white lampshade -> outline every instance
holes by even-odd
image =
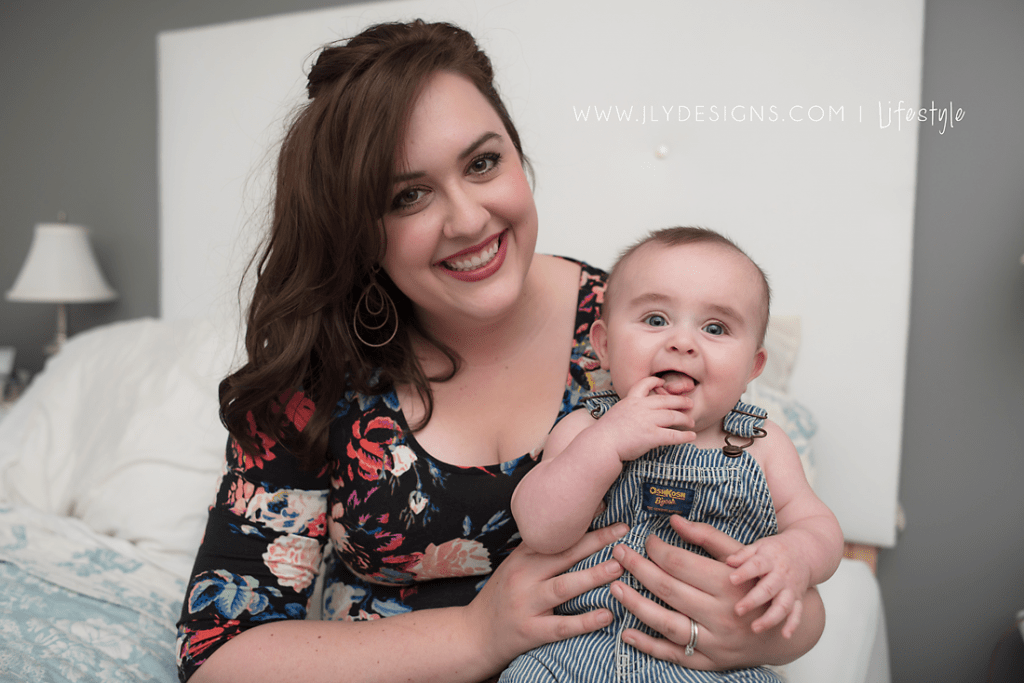
[[[117,298],[117,294],[106,281],[95,259],[89,240],[87,227],[62,223],[43,223],[37,225],[27,258],[13,286],[6,294],[7,300],[21,302],[80,303],[108,301]]]

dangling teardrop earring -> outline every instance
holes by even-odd
[[[370,280],[357,301],[353,317],[353,331],[358,340],[367,347],[378,348],[385,346],[393,340],[397,333],[399,325],[397,309],[392,299],[386,290],[377,282],[376,274],[381,269],[375,265],[370,274]],[[379,336],[381,331],[389,325],[393,326],[390,334],[384,341],[375,343],[367,341],[363,334],[370,337]],[[362,327],[363,335],[359,332]]]

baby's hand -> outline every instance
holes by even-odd
[[[657,377],[648,377],[634,384],[626,396],[620,399],[592,428],[601,432],[601,438],[613,445],[621,461],[634,460],[655,447],[692,442],[696,435],[692,432],[693,419],[687,412],[692,406],[692,401],[686,397],[668,394],[658,394],[653,392],[665,382]]]
[[[792,636],[800,622],[802,610],[802,598],[809,586],[811,571],[806,561],[777,535],[757,540],[726,559],[726,564],[737,569],[729,576],[734,586],[758,577],[757,584],[735,605],[736,615],[742,615],[759,606],[771,603],[767,611],[752,623],[753,632],[759,633],[774,627],[785,621],[782,633],[786,639]]]

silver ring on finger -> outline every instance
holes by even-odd
[[[684,650],[685,656],[691,656],[694,654],[697,642],[698,634],[698,626],[695,620],[690,616],[690,639]]]

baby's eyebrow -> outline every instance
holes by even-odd
[[[714,304],[710,307],[712,311],[718,313],[721,317],[728,318],[735,320],[744,320],[742,315],[736,308],[721,304]]]
[[[652,305],[662,305],[671,302],[672,297],[662,293],[656,292],[645,292],[635,297],[628,302],[631,307],[642,307]],[[739,310],[726,304],[718,303],[713,303],[709,305],[708,310],[714,314],[726,319],[734,321],[741,321],[745,319]]]
[[[653,304],[662,304],[670,301],[672,297],[656,292],[649,292],[638,295],[629,301],[629,305],[634,306],[641,306]]]

